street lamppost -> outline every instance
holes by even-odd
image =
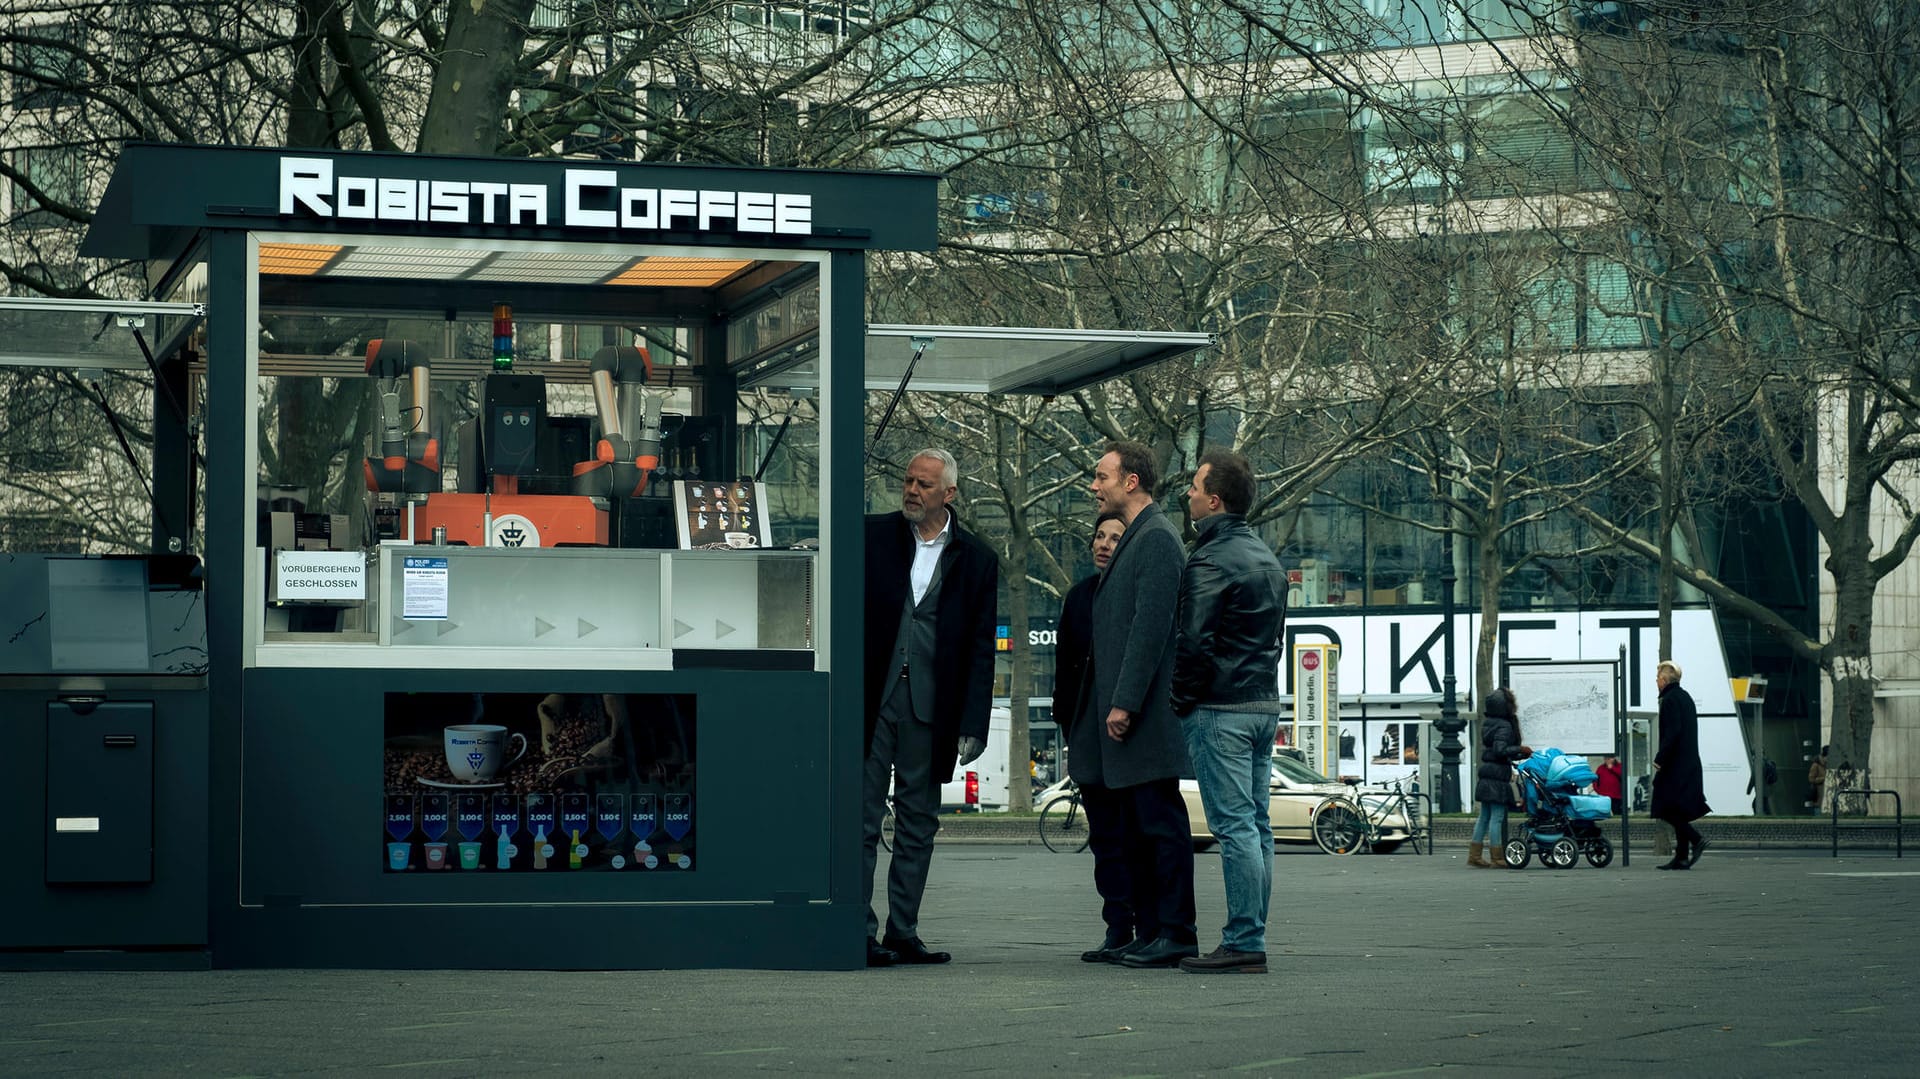
[[[1454,563],[1452,518],[1446,496],[1446,467],[1444,458],[1437,458],[1435,491],[1440,507],[1443,564],[1440,577],[1442,606],[1443,672],[1440,714],[1434,725],[1440,736],[1441,771],[1439,779],[1439,806],[1441,812],[1456,813],[1462,810],[1459,770],[1462,744],[1458,738],[1466,723],[1459,716],[1456,694],[1454,634],[1456,577]]]

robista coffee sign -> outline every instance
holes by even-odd
[[[331,158],[284,156],[279,159],[278,213],[283,216],[429,224],[541,227],[555,225],[623,236],[656,232],[711,232],[805,236],[813,233],[813,195],[793,192],[624,185],[617,170],[588,167],[557,168],[553,182],[503,182],[480,178],[425,178],[401,174],[357,175],[340,172]]]

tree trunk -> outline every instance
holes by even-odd
[[[998,484],[1007,513],[1007,546],[1001,572],[1006,584],[1011,660],[1009,695],[1011,717],[1008,744],[1009,808],[1024,813],[1032,808],[1030,724],[1028,719],[1034,663],[1028,641],[1030,585],[1026,571],[1033,553],[1033,535],[1026,512],[1028,463],[1025,430],[996,411],[992,423]]]
[[[1031,760],[1029,702],[1033,672],[1033,658],[1027,640],[1028,614],[1031,586],[1024,571],[1029,555],[1029,540],[1018,534],[1010,545],[1009,557],[1003,568],[1007,586],[1009,634],[1011,641],[1011,670],[1009,693],[1011,717],[1008,744],[1009,808],[1015,812],[1026,812],[1032,809]]]
[[[1474,704],[1484,703],[1488,693],[1500,684],[1497,663],[1497,647],[1501,605],[1502,562],[1499,541],[1499,526],[1496,507],[1489,506],[1481,519],[1475,540],[1476,547],[1478,607],[1481,618],[1477,639],[1474,676]]]
[[[1867,545],[1866,531],[1850,519],[1843,522],[1841,543],[1836,545],[1827,563],[1835,583],[1835,602],[1832,634],[1823,651],[1822,663],[1832,686],[1828,767],[1833,772],[1853,772],[1856,787],[1871,786],[1870,757],[1874,720],[1873,708],[1874,682],[1871,650],[1874,580],[1863,555],[1850,549]],[[1843,802],[1844,810],[1854,806]]]
[[[453,0],[450,6],[445,47],[442,51],[416,149],[423,153],[494,155],[498,151],[520,56],[526,39],[526,25],[535,0]]]

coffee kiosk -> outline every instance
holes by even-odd
[[[79,667],[119,664],[120,696],[185,695],[136,753],[163,747],[149,822],[153,879],[202,879],[205,929],[160,936],[97,924],[4,942],[7,947],[203,948],[217,965],[596,968],[700,966],[855,967],[863,962],[858,839],[865,252],[932,248],[936,177],[132,144],[122,153],[83,254],[145,263],[154,297],[205,306],[188,338],[185,385],[203,455],[203,512],[204,559],[186,572],[204,619],[204,658],[178,690],[158,685],[143,642]],[[6,693],[41,693],[43,760],[90,768],[65,745],[116,736],[110,688],[22,671]],[[56,558],[55,622],[80,592],[163,595],[114,561]],[[47,906],[135,893],[72,890],[49,876]],[[192,448],[176,444],[171,468],[194,468]],[[21,667],[70,654],[50,643]],[[125,811],[63,812],[118,823]]]
[[[917,366],[928,389],[1052,394],[1204,346],[1204,335],[1011,331],[865,324],[865,253],[933,248],[936,176],[837,172],[135,144],[124,149],[82,253],[144,265],[153,301],[76,312],[69,338],[121,343],[114,356],[45,359],[151,369],[153,555],[7,558],[0,588],[26,628],[0,656],[0,697],[18,752],[0,765],[0,803],[35,838],[0,895],[25,916],[0,929],[0,967],[89,954],[130,963],[443,968],[854,967],[862,965],[860,645],[866,389],[900,389]]]

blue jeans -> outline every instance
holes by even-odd
[[[1470,842],[1499,844],[1504,831],[1509,808],[1505,803],[1491,802],[1481,802],[1479,813]]]
[[[1279,716],[1271,713],[1231,712],[1199,707],[1183,720],[1183,732],[1197,781],[1209,829],[1220,845],[1228,918],[1222,933],[1222,946],[1229,951],[1263,953],[1273,874],[1273,845],[1269,808],[1272,750]]]

